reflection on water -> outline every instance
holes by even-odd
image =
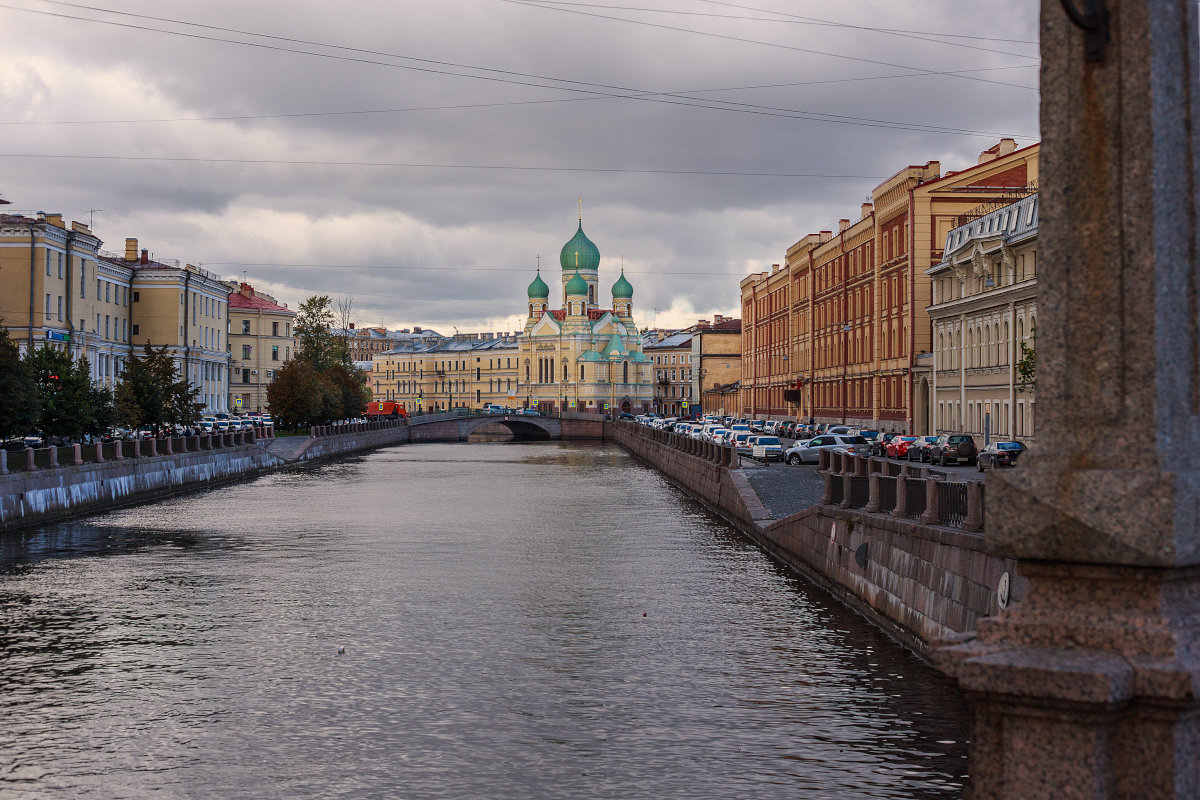
[[[410,446],[43,529],[3,540],[0,571],[0,798],[310,798],[325,797],[486,798],[957,797],[965,774],[965,711],[958,691],[867,623],[776,566],[750,544],[615,447],[543,443]]]

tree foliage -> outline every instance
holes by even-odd
[[[346,340],[334,334],[333,327],[335,320],[331,299],[328,295],[311,296],[302,303],[298,311],[295,323],[295,330],[299,345],[298,358],[305,360],[318,372],[322,373],[335,364],[349,364],[349,352]]]
[[[1034,392],[1036,388],[1036,340],[1037,336],[1036,325],[1031,330],[1032,347],[1023,341],[1019,344],[1021,356],[1016,366],[1019,391],[1024,392]]]
[[[21,359],[17,345],[10,339],[7,329],[0,325],[0,439],[28,434],[36,429],[39,406],[39,397],[26,363]]]
[[[164,426],[196,424],[200,416],[202,405],[198,400],[199,388],[193,388],[186,378],[177,374],[174,359],[164,346],[156,350],[146,343],[142,355],[130,358],[115,392],[116,419],[133,428],[153,427],[157,433]]]
[[[327,385],[322,377],[306,359],[297,358],[290,361],[277,371],[274,380],[267,387],[268,403],[276,423],[282,428],[291,429],[311,425],[323,417],[326,404]]]
[[[44,343],[40,348],[26,354],[26,366],[40,401],[36,424],[45,436],[79,439],[85,434],[97,431],[96,410],[92,405],[95,400],[88,367],[85,359],[73,360],[68,352]]]

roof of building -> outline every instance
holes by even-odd
[[[688,344],[693,337],[693,332],[676,332],[664,337],[661,341],[656,338],[656,334],[652,332],[647,333],[643,338],[643,350],[666,349],[681,347]]]
[[[290,314],[294,316],[296,312],[267,298],[254,294],[248,297],[240,292],[236,291],[230,294],[228,303],[230,309],[266,310]]]
[[[588,309],[588,319],[592,321],[598,320],[605,314],[614,313],[609,310],[599,309]],[[561,321],[565,320],[567,315],[565,310],[559,309],[551,309],[545,313],[557,321]]]

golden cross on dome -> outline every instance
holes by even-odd
[[[537,255],[537,264],[538,270],[540,273],[540,255],[541,254]]]
[[[582,217],[582,198],[581,196],[578,198],[579,202],[579,219],[581,223]]]

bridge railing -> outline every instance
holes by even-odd
[[[825,488],[821,503],[846,508],[858,508],[868,513],[887,514],[894,517],[914,519],[923,524],[957,528],[966,532],[979,533],[983,532],[983,512],[987,486],[981,481],[952,481],[924,469],[905,465],[896,472],[894,464],[881,459],[833,451],[821,451],[818,469],[824,480]]]

